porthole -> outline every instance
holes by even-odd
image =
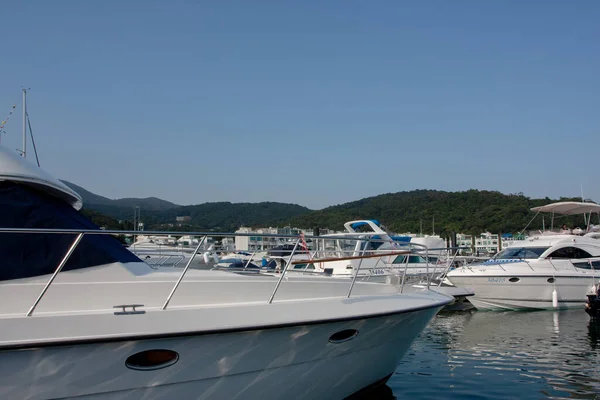
[[[515,283],[515,282],[519,282],[520,280],[520,278],[514,277],[513,277],[509,279],[509,281]]]
[[[174,364],[178,361],[179,357],[178,353],[174,351],[163,349],[155,349],[139,352],[128,357],[125,363],[128,368],[135,370],[147,371],[165,368]]]
[[[553,283],[555,282],[555,278],[551,278],[553,277],[547,279],[548,284],[549,283]]]
[[[338,343],[342,343],[350,340],[354,338],[358,335],[359,331],[354,329],[348,329],[337,332],[330,336],[329,341],[331,343],[337,344]]]

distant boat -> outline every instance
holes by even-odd
[[[564,232],[543,231],[524,240],[516,241],[487,261],[458,268],[447,273],[447,279],[456,286],[472,289],[476,294],[468,300],[480,310],[562,309],[583,307],[586,292],[600,277],[600,232],[594,232],[587,227],[587,233],[580,235]],[[574,202],[561,202],[533,208],[532,211],[568,215],[600,213],[600,205],[594,203]]]

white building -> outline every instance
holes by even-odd
[[[288,243],[294,243],[293,238],[274,237],[256,236],[248,235],[250,236],[235,236],[235,250],[242,251],[267,251],[277,246]],[[313,235],[313,229],[304,229],[288,227],[278,228],[279,227],[259,228],[255,229],[247,227],[242,227],[234,233],[241,233],[250,234],[254,233],[259,234],[286,235],[291,235],[296,236],[302,233],[305,235]],[[327,234],[331,233],[329,230],[321,229],[319,234]]]
[[[504,234],[499,238],[499,234],[493,234],[488,231],[474,237],[472,235],[464,234],[457,234],[457,246],[462,247],[467,247],[473,250],[465,251],[466,253],[483,256],[492,255],[507,247],[516,241],[525,239],[525,235],[515,235],[508,233]]]
[[[475,236],[464,234],[457,234],[457,246],[470,248],[473,255],[478,255],[483,256],[492,255],[498,252],[499,248],[499,239],[498,234],[493,234],[489,232],[485,232]]]
[[[279,244],[278,238],[273,237],[253,236],[235,236],[235,249],[239,251],[265,251],[270,249]],[[277,228],[265,228],[255,229],[247,227],[242,227],[234,233],[239,233],[250,234],[254,233],[261,234],[277,234]]]
[[[222,251],[227,252],[234,251],[235,249],[235,241],[233,237],[224,237],[226,238],[222,238],[221,243]]]

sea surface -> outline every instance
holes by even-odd
[[[368,397],[376,399],[600,399],[600,323],[591,322],[587,314],[581,309],[564,311],[506,312],[479,312],[475,310],[438,314],[415,341],[387,385]]]

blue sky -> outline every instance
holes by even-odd
[[[29,87],[28,108],[42,166],[54,175],[111,198],[155,196],[181,204],[196,204],[209,201],[282,201],[320,208],[379,194],[420,188],[454,191],[475,188],[540,197],[580,196],[583,185],[584,196],[600,202],[599,164],[600,134],[600,2],[592,0],[566,1],[258,1],[37,1],[2,4],[2,61],[0,67],[0,119],[17,103],[16,114],[7,122],[1,144],[17,149],[21,144],[20,87]]]

